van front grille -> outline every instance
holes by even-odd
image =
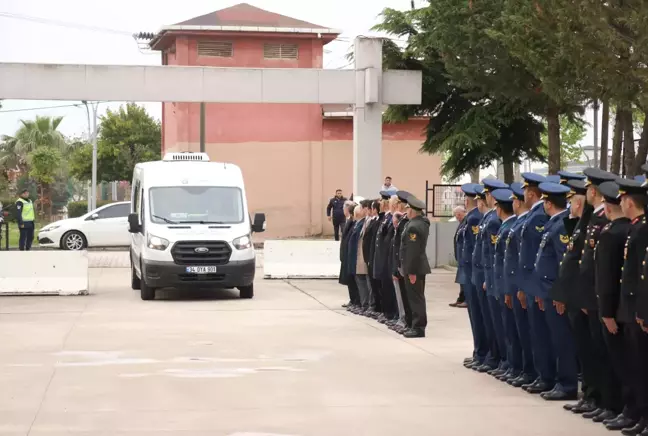
[[[213,266],[228,264],[231,254],[231,249],[228,243],[224,241],[180,241],[175,243],[171,250],[171,252],[174,262],[179,265],[208,265]]]

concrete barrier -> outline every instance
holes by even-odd
[[[266,240],[264,248],[264,278],[276,279],[291,278],[315,278],[326,279],[338,278],[340,268],[339,253],[339,242],[333,241],[307,240]]]
[[[89,266],[88,256],[86,252],[65,251],[33,251],[27,252],[11,251],[9,252],[0,252],[0,295],[87,295],[89,290],[89,280],[88,276]]]

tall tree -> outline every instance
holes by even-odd
[[[608,169],[608,158],[609,150],[608,146],[609,140],[610,109],[609,99],[603,100],[602,111],[601,136],[600,157],[599,161],[601,169],[607,171]]]
[[[136,163],[159,159],[161,151],[161,132],[160,123],[149,115],[144,108],[133,103],[129,103],[115,111],[108,110],[106,114],[101,117],[99,133],[97,144],[97,168],[98,180],[105,181],[115,181],[130,180]],[[71,172],[78,180],[90,180],[92,172],[92,148],[91,144],[85,144],[74,153],[71,160]]]

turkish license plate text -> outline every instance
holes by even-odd
[[[216,273],[217,271],[217,267],[215,266],[193,266],[189,267],[186,267],[186,272],[188,273],[199,274],[203,274]]]

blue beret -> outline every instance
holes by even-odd
[[[547,175],[545,178],[545,182],[548,182],[560,184],[561,182],[561,177],[558,175]]]
[[[503,188],[504,189],[498,189],[492,192],[492,195],[498,203],[509,203],[509,204],[513,202],[513,192],[512,190]]]
[[[380,193],[379,193],[382,199],[387,200],[391,198],[392,194],[392,192],[388,191],[380,191]]]
[[[412,194],[406,191],[398,191],[397,190],[396,195],[401,202],[406,203],[408,199]]]
[[[583,180],[587,177],[585,175],[562,170],[557,173],[560,178],[560,184],[564,184],[571,180]]]
[[[525,172],[521,174],[521,175],[524,181],[522,187],[525,188],[528,186],[537,186],[541,183],[545,182],[546,181],[545,177],[539,174],[527,172]]]
[[[485,199],[484,187],[481,185],[475,185],[474,188],[475,196],[480,199]]]
[[[513,182],[510,187],[512,191],[514,196],[518,199],[523,201],[524,199],[524,191],[522,183],[518,182]]]
[[[467,183],[463,185],[462,184],[461,189],[464,194],[469,197],[474,197],[476,196],[475,187],[479,185],[472,183]]]
[[[638,175],[634,177],[634,181],[635,180],[639,182],[642,183],[646,182],[646,176],[642,175]]]
[[[488,192],[493,191],[499,189],[507,189],[509,186],[505,183],[497,179],[483,179],[482,182],[484,186],[484,192]]]
[[[543,195],[542,197],[545,198],[553,196],[566,196],[571,190],[568,186],[562,185],[558,183],[550,182],[544,182],[539,185],[539,188]]]

